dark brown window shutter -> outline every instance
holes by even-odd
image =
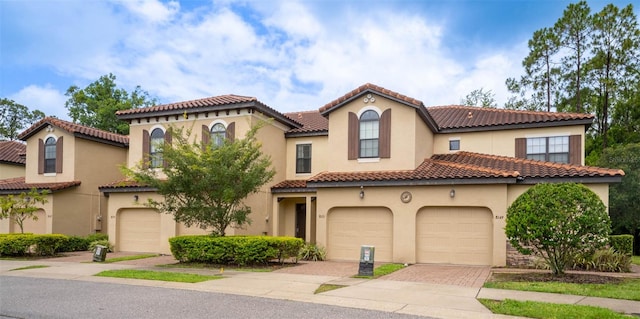
[[[526,158],[526,138],[516,138],[515,141],[515,157],[518,158]]]
[[[207,145],[210,143],[210,131],[207,125],[202,125],[202,133],[201,131],[202,137],[202,149],[205,150]]]
[[[357,116],[355,113],[349,112],[348,115],[348,160],[354,160],[358,158],[359,148],[359,121]]]
[[[150,149],[150,136],[149,131],[143,129],[142,155],[143,154],[142,158],[143,160],[143,168],[148,168],[150,159],[149,155]]]
[[[226,139],[230,141],[230,142],[234,142],[235,138],[235,122],[231,122],[227,127],[226,130]]]
[[[582,139],[581,135],[571,135],[569,138],[569,163],[571,164],[578,165],[582,165]]]
[[[172,143],[172,128],[170,127],[166,130],[164,138],[165,140],[165,147],[168,146],[170,146]],[[163,158],[163,167],[167,168],[168,166],[168,161],[164,156]]]
[[[390,146],[391,142],[391,109],[386,109],[382,114],[380,119],[379,136],[379,154],[380,158],[390,158],[391,152]]]
[[[44,155],[45,157],[44,148],[44,141],[41,139],[39,139],[38,142],[38,174],[44,174],[44,162],[45,164]]]
[[[62,136],[57,139],[56,144],[56,166],[56,173],[62,173],[63,165],[63,138]]]

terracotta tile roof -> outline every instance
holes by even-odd
[[[298,122],[302,124],[302,127],[292,129],[287,132],[287,135],[304,135],[307,133],[324,133],[328,132],[328,119],[321,115],[319,111],[305,111],[301,112],[284,113],[284,115],[293,120]]]
[[[590,114],[570,113],[540,112],[512,110],[466,106],[449,105],[451,106],[443,106],[427,107],[426,110],[436,123],[439,131],[446,130],[452,130],[468,128],[484,128],[509,125],[537,124],[546,123],[565,123],[571,121],[586,125],[590,125],[593,120],[594,116]]]
[[[500,170],[518,172],[521,177],[530,178],[540,178],[603,177],[617,177],[624,176],[624,171],[617,169],[613,169],[548,162],[517,158],[503,156],[491,155],[467,152],[462,151],[450,154],[441,154],[433,155],[431,159],[450,162],[454,162],[459,164],[474,167],[485,167]]]
[[[269,116],[292,127],[302,127],[300,123],[287,117],[283,114],[252,97],[229,94],[224,95],[159,105],[143,108],[124,110],[115,113],[121,119],[132,119],[160,115],[177,115],[185,113],[212,112],[243,108],[245,107],[255,109]]]
[[[344,103],[356,98],[361,94],[367,92],[371,92],[402,102],[409,104],[417,108],[425,108],[422,102],[418,100],[401,94],[384,88],[370,83],[367,83],[328,103],[319,109],[320,113],[324,114],[328,113],[337,107]]]
[[[148,188],[149,186],[145,184],[140,183],[136,181],[130,180],[119,180],[108,184],[100,186],[99,187],[100,190],[116,189],[125,188]]]
[[[19,193],[24,191],[28,191],[33,188],[40,190],[45,190],[56,191],[80,185],[82,183],[79,181],[59,182],[47,183],[26,183],[24,177],[19,177],[8,179],[0,180],[0,193],[5,194],[12,194]]]
[[[24,155],[26,152],[26,145],[20,142],[14,141],[0,141],[0,163],[4,163],[16,165],[20,165],[25,166],[26,162]]]
[[[66,121],[51,117],[46,117],[39,121],[21,133],[18,137],[21,139],[26,141],[29,137],[41,130],[50,125],[64,130],[77,136],[91,139],[95,139],[118,144],[125,146],[129,144],[129,139],[127,136],[114,133]]]
[[[278,189],[299,188],[306,188],[307,184],[307,180],[285,180],[281,182],[280,182],[273,186],[272,185],[272,189]]]
[[[230,105],[251,102],[257,102],[257,98],[253,97],[235,95],[229,94],[231,95],[224,95],[204,98],[173,103],[153,106],[144,108],[133,109],[117,111],[116,114],[121,115],[137,114],[152,113],[162,111],[177,110],[179,111],[211,106],[215,106]]]
[[[420,184],[419,181],[442,182],[467,180],[471,182],[481,180],[489,181],[493,179],[500,183],[509,183],[522,182],[528,179],[561,178],[586,178],[590,177],[603,178],[619,178],[625,175],[622,170],[547,162],[467,152],[459,152],[451,154],[438,154],[426,159],[414,170],[386,171],[340,172],[323,172],[307,180],[307,185],[312,186],[333,185],[341,183],[358,183],[365,182],[372,184],[390,182],[399,182]]]

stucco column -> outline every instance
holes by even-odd
[[[272,196],[272,208],[273,206],[272,213],[271,225],[272,231],[272,236],[279,236],[279,226],[278,228],[279,223],[280,209],[280,204],[278,200],[277,196]]]
[[[305,237],[305,242],[310,243],[311,241],[311,229],[312,225],[311,221],[313,216],[312,215],[312,203],[311,201],[312,197],[308,195],[306,197],[305,195],[306,202],[306,206],[305,204],[306,209],[305,230],[306,228]]]

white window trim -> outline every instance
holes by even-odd
[[[376,158],[358,158],[358,163],[375,163],[380,162],[380,158],[378,157]]]
[[[360,109],[357,114],[358,119],[359,121],[361,117],[364,112],[371,110],[377,113],[380,118],[382,113],[382,112],[379,108],[374,105],[368,105],[370,106],[366,106]]]
[[[214,125],[218,124],[222,124],[224,126],[225,130],[229,127],[228,126],[227,122],[221,119],[216,119],[208,125],[208,128],[210,132]]]
[[[311,149],[313,150],[313,143],[310,141],[297,141],[295,144],[294,150],[295,160],[296,158],[296,163],[294,167],[294,171],[298,170],[297,169],[297,146],[300,145],[311,145]],[[307,173],[295,173],[295,176],[311,176],[313,172],[313,154],[311,154],[311,160],[312,168],[311,172]]]
[[[45,144],[46,147],[46,143],[47,139],[51,138],[55,138],[54,139],[56,143],[56,148],[57,146],[57,141],[59,137],[52,133],[48,133],[44,138],[43,141]],[[57,172],[50,172],[48,173],[43,173],[42,175],[46,177],[53,177],[57,176]],[[58,160],[56,157],[56,161]],[[44,154],[41,155],[44,156]]]
[[[461,138],[459,137],[451,137],[448,139],[449,143],[447,146],[447,147],[449,150],[449,152],[457,152],[461,151]],[[457,140],[459,144],[459,149],[457,150],[451,150],[450,147],[450,143],[451,141],[455,141]]]
[[[167,134],[166,133],[166,130],[162,125],[156,124],[154,125],[150,128],[148,132],[149,132],[149,137],[155,129],[161,129],[163,133]]]

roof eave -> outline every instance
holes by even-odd
[[[312,188],[308,187],[305,188],[301,187],[288,187],[286,188],[273,188],[271,189],[271,193],[277,194],[284,193],[314,193],[316,192],[316,188]]]
[[[328,130],[322,130],[322,131],[302,132],[289,132],[285,133],[285,137],[304,137],[323,136],[328,136]]]
[[[508,130],[523,129],[531,128],[554,127],[563,126],[584,125],[587,129],[592,123],[594,119],[581,119],[577,120],[563,120],[544,122],[527,123],[513,124],[509,124],[493,125],[473,127],[451,128],[440,128],[438,132],[441,133],[458,133],[467,132],[490,131]]]
[[[441,185],[473,185],[496,184],[516,184],[516,177],[498,177],[496,178],[471,178],[439,179],[426,179],[404,180],[366,181],[355,181],[333,182],[307,182],[307,186],[312,186],[318,188],[329,188],[352,187],[368,186],[369,187],[402,186],[418,186]]]
[[[98,188],[100,192],[104,193],[105,196],[108,196],[108,194],[113,193],[119,193],[142,192],[156,192],[157,188],[150,187],[144,186],[130,186],[114,187],[108,186],[106,187],[100,187]]]
[[[542,183],[551,183],[570,182],[583,184],[587,184],[602,183],[600,184],[620,183],[622,179],[622,176],[586,176],[564,177],[527,177],[525,176],[523,181],[518,182],[518,184],[523,184],[530,185]]]

